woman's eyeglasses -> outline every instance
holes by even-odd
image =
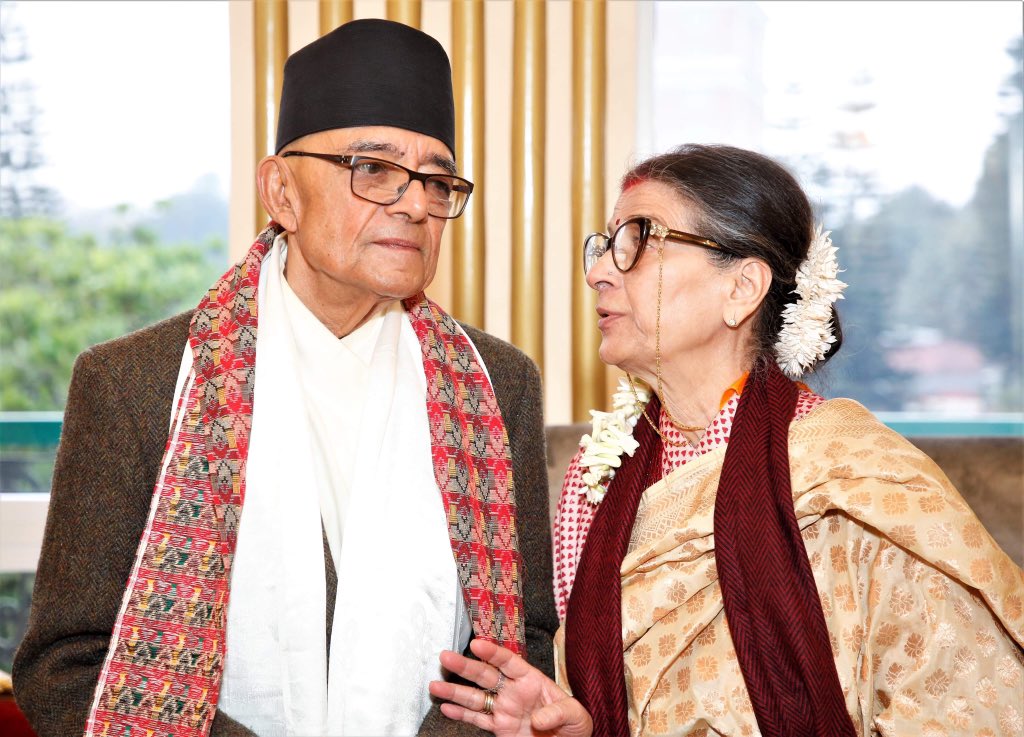
[[[605,253],[611,249],[613,263],[620,272],[625,273],[634,268],[645,249],[651,235],[662,240],[670,239],[696,246],[718,250],[725,250],[717,242],[695,235],[670,229],[645,217],[638,217],[627,220],[618,227],[611,236],[603,233],[592,233],[584,240],[584,267],[586,275]]]

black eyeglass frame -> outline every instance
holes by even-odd
[[[466,195],[455,214],[437,215],[428,212],[431,216],[446,219],[457,219],[464,211],[474,187],[471,181],[452,174],[423,173],[412,170],[398,163],[368,156],[331,154],[293,150],[282,153],[283,157],[296,156],[309,157],[327,161],[351,170],[361,162],[373,162],[404,171],[408,177],[406,184],[399,190],[397,196],[387,201],[380,201],[369,198],[355,191],[354,176],[350,179],[350,186],[354,195],[375,204],[390,205],[399,201],[412,181],[420,181],[425,189],[428,181],[434,179],[455,180],[451,191]]]
[[[693,234],[671,229],[653,221],[646,217],[635,217],[622,222],[610,236],[604,233],[594,232],[585,237],[583,252],[585,274],[589,273],[587,266],[587,256],[594,238],[605,238],[605,247],[601,254],[595,258],[591,269],[606,252],[611,251],[613,264],[620,273],[627,273],[635,267],[646,248],[649,239],[652,234],[663,241],[670,239],[704,248],[731,253],[715,241]],[[617,261],[614,246],[616,238],[622,230],[632,224],[639,224],[640,232],[639,242],[631,262],[624,269]]]

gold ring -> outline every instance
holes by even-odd
[[[493,714],[493,709],[495,694],[489,691],[484,691],[484,702],[482,710],[482,714],[489,715]]]

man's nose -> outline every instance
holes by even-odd
[[[424,182],[410,180],[402,190],[398,200],[386,208],[389,214],[407,214],[412,222],[418,222],[428,217],[427,206],[427,198]]]

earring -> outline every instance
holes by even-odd
[[[738,324],[734,313],[734,315],[731,319],[727,320],[727,323],[729,327],[736,327]]]

